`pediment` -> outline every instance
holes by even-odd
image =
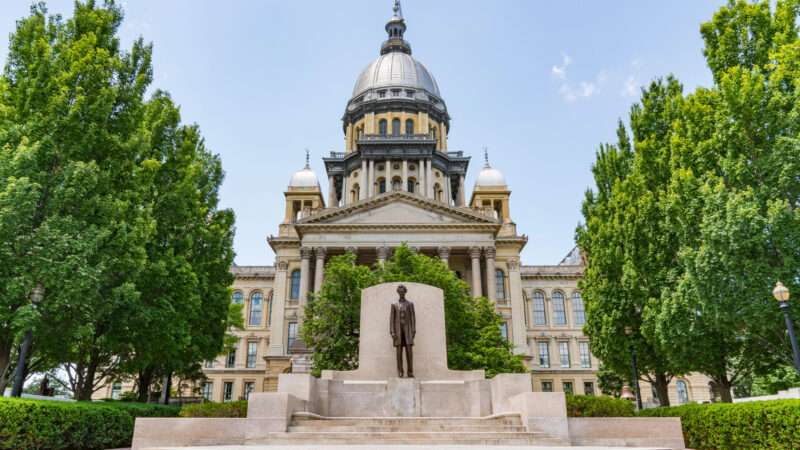
[[[360,202],[344,208],[330,210],[303,220],[297,225],[350,225],[354,226],[385,225],[399,226],[406,225],[461,225],[465,224],[484,225],[498,225],[497,221],[492,218],[487,217],[466,208],[455,208],[411,194],[403,192],[394,192]]]

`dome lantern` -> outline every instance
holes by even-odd
[[[381,50],[381,55],[396,51],[411,55],[411,47],[404,39],[404,34],[407,28],[403,16],[400,0],[395,0],[392,17],[387,23],[385,28],[388,34],[388,40],[383,43]]]
[[[306,163],[303,169],[294,173],[291,178],[289,185],[289,188],[315,188],[319,189],[319,183],[316,175],[310,166],[310,158],[309,151],[306,149]]]
[[[505,177],[502,172],[491,167],[488,157],[488,149],[484,148],[485,165],[477,177],[475,185],[476,188],[493,187],[503,187],[507,186]]]

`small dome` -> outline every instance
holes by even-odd
[[[486,187],[491,186],[506,186],[506,180],[503,174],[499,170],[489,167],[481,170],[476,181],[476,186]]]
[[[306,160],[306,164],[303,169],[294,173],[291,178],[289,185],[290,188],[312,188],[319,187],[319,182],[317,177],[313,170],[310,167],[309,155],[307,151]]]
[[[507,186],[506,180],[502,172],[490,166],[488,158],[488,152],[485,148],[485,164],[478,176],[475,185],[477,187],[486,187]]]

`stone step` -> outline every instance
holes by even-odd
[[[382,444],[393,445],[405,444],[414,445],[441,445],[445,444],[462,445],[490,445],[569,446],[569,444],[559,439],[551,437],[543,433],[515,432],[368,432],[288,432],[286,433],[269,433],[267,438],[247,441],[247,445],[270,444],[323,444],[336,445],[365,444],[378,445]]]
[[[483,417],[400,417],[325,417],[307,413],[297,413],[293,415],[291,425],[295,426],[316,426],[320,427],[333,426],[361,426],[376,427],[380,426],[399,427],[429,426],[439,430],[447,427],[510,426],[522,426],[521,417],[517,414],[513,414]]]
[[[322,421],[300,421],[298,425],[290,425],[288,432],[295,432],[400,432],[415,431],[422,432],[426,431],[437,432],[490,432],[494,431],[501,432],[525,432],[526,428],[521,425],[460,425],[440,424],[414,423],[400,423],[392,425],[380,425],[358,424],[344,425]]]

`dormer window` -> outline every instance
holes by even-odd
[[[401,91],[399,90],[392,90],[392,96],[395,97],[399,97]]]
[[[378,91],[378,94],[379,98],[385,98],[386,96],[386,91],[384,90],[380,90],[382,91]]]
[[[412,90],[406,90],[406,96],[410,98],[413,98],[414,94],[414,91]]]

